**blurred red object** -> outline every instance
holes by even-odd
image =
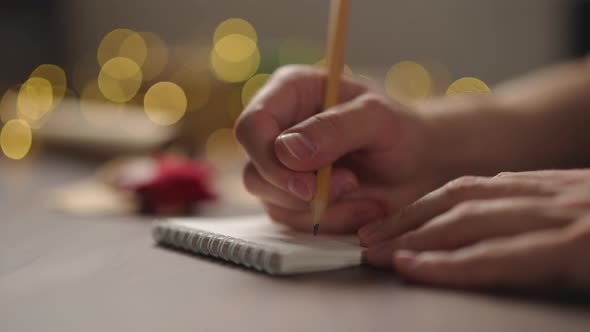
[[[139,197],[141,204],[141,211],[148,214],[169,215],[190,214],[198,202],[215,200],[217,196],[212,188],[211,181],[212,173],[205,163],[187,158],[174,155],[163,155],[153,158],[142,158],[131,161],[123,167],[119,176],[118,184],[120,188],[135,192]]]

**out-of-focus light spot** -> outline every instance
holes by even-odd
[[[412,61],[402,61],[392,66],[386,75],[385,84],[386,91],[390,97],[403,102],[410,102],[430,97],[432,94],[432,80],[430,75],[424,66]]]
[[[491,94],[491,89],[482,81],[476,78],[472,77],[464,77],[454,81],[448,88],[446,94],[448,96],[458,95],[463,94]]]
[[[170,80],[171,81],[179,85],[185,92],[187,100],[187,111],[194,111],[200,109],[208,103],[212,92],[212,84],[209,72],[204,71],[194,72],[188,69],[183,68],[173,74]]]
[[[311,41],[299,40],[286,40],[279,45],[278,54],[279,65],[296,64],[312,64],[319,58],[322,56],[322,48],[317,44]]]
[[[218,79],[232,83],[241,82],[246,80],[256,73],[260,64],[260,52],[256,46],[251,54],[242,61],[237,62],[229,61],[217,53],[215,46],[211,53],[211,68]],[[232,58],[242,58],[242,56],[233,55]],[[249,51],[246,48],[245,51]]]
[[[240,164],[236,162],[244,158],[239,145],[234,136],[232,129],[226,128],[221,128],[210,134],[206,142],[205,151],[206,159],[218,168],[225,169],[240,166]]]
[[[140,67],[133,61],[127,58],[121,57],[116,57],[106,62],[102,67],[98,77],[98,85],[101,92],[108,100],[119,103],[127,102],[133,98],[138,91],[142,82],[142,73]]]
[[[168,63],[169,51],[167,44],[157,35],[151,32],[139,32],[147,47],[147,55],[142,66],[143,78],[146,81],[150,81],[156,78],[164,69]]]
[[[243,19],[237,18],[231,18],[226,20],[219,24],[215,30],[213,40],[215,44],[225,37],[232,34],[237,34],[242,35],[253,41],[255,44],[257,41],[257,35],[256,31],[252,25],[247,21]]]
[[[7,123],[9,121],[18,117],[17,110],[17,101],[18,91],[20,90],[20,86],[15,88],[10,88],[5,91],[0,102],[0,119],[3,123]]]
[[[114,124],[118,119],[126,104],[116,103],[111,103],[104,97],[99,88],[96,79],[88,83],[82,90],[80,97],[80,112],[86,121],[96,126],[108,126]],[[108,104],[108,108],[104,106]]]
[[[313,66],[319,67],[326,68],[327,64],[326,59],[324,58],[314,63]],[[346,64],[344,64],[343,72],[348,75],[353,75],[353,72],[351,68]]]
[[[246,82],[242,88],[242,92],[241,94],[242,100],[242,104],[245,108],[250,101],[259,90],[263,86],[264,86],[270,77],[270,74],[257,74],[251,78]]]
[[[38,77],[31,77],[20,88],[17,98],[17,109],[19,117],[23,117],[27,120],[36,121],[40,120],[44,116],[53,108],[53,89],[51,83],[46,79]]]
[[[143,65],[147,55],[147,47],[145,42],[141,35],[138,33],[129,29],[115,29],[107,34],[102,40],[98,48],[97,57],[98,62],[101,67],[105,65],[110,60],[117,57],[123,57],[131,60],[140,66]]]
[[[174,124],[185,114],[187,106],[187,99],[183,90],[177,84],[170,82],[160,82],[153,85],[146,93],[144,99],[144,108],[147,115],[154,123],[165,126]]]
[[[32,143],[32,133],[31,128],[26,121],[19,119],[14,119],[7,122],[0,133],[0,146],[4,154],[9,158],[19,160],[25,157],[29,151]]]
[[[231,34],[222,38],[222,39],[215,43],[214,48],[215,51],[223,60],[231,62],[242,62],[253,55],[257,48],[255,41],[243,35],[237,34]]]
[[[50,82],[53,89],[53,109],[60,103],[64,96],[67,88],[67,82],[66,75],[63,69],[56,65],[50,64],[42,64],[35,69],[31,74],[30,77],[37,77],[42,78]]]

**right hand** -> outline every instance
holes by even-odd
[[[287,66],[277,71],[246,108],[238,120],[235,130],[237,138],[244,147],[251,159],[245,169],[244,179],[247,190],[261,199],[267,212],[273,220],[301,230],[309,230],[312,222],[309,203],[316,189],[315,171],[322,166],[333,163],[333,170],[330,185],[330,202],[323,216],[322,230],[332,232],[353,232],[368,222],[383,218],[449,179],[440,179],[429,160],[427,126],[418,112],[391,99],[382,90],[343,76],[341,84],[341,104],[322,112],[326,74],[325,70],[306,66]]]

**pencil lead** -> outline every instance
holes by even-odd
[[[314,223],[313,230],[313,235],[316,236],[317,236],[319,229],[319,227],[320,225],[316,223],[315,225]]]

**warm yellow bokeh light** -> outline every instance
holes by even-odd
[[[231,34],[224,37],[214,44],[214,50],[223,60],[231,62],[242,62],[246,60],[253,55],[257,48],[256,42],[249,38],[243,35],[237,34]]]
[[[147,115],[154,123],[161,125],[172,125],[182,118],[186,111],[187,107],[187,99],[185,93],[177,84],[170,82],[160,82],[153,85],[146,93],[144,99],[144,108]]]
[[[140,66],[143,65],[147,55],[147,47],[145,41],[139,33],[129,29],[115,29],[106,35],[102,40],[98,48],[97,57],[98,62],[101,67],[105,65],[110,60],[114,58],[121,57],[128,58]]]
[[[37,77],[45,79],[51,83],[53,90],[53,109],[60,103],[64,96],[67,88],[67,82],[66,75],[64,70],[58,66],[53,64],[42,64],[35,69],[31,74],[30,77]]]
[[[247,21],[243,19],[237,18],[231,18],[226,20],[219,24],[215,30],[213,39],[214,45],[218,42],[223,38],[228,35],[235,34],[239,34],[244,36],[250,39],[255,43],[257,42],[257,35],[256,31],[252,25]]]
[[[426,68],[418,63],[411,61],[402,61],[392,66],[386,75],[385,86],[387,92],[389,96],[399,101],[408,102],[414,101],[431,97],[432,93],[432,80],[430,75]]]
[[[9,121],[18,117],[17,112],[17,101],[18,91],[20,90],[20,86],[15,88],[10,88],[5,91],[0,102],[0,119],[3,123],[7,123]]]
[[[228,61],[219,55],[215,50],[215,47],[211,52],[211,67],[216,77],[221,80],[232,83],[242,82],[248,79],[257,72],[260,62],[260,53],[257,47],[256,47],[250,56],[239,62]]]
[[[14,119],[7,122],[3,127],[0,133],[0,146],[4,154],[9,158],[17,160],[24,158],[29,151],[32,143],[32,133],[31,128],[26,121],[19,119]]]
[[[236,167],[236,161],[243,159],[244,157],[239,145],[234,136],[232,128],[221,128],[210,134],[206,142],[205,151],[206,159],[217,167],[224,169],[234,167]]]
[[[327,64],[326,59],[324,58],[314,63],[313,66],[326,68]],[[353,72],[351,68],[346,64],[344,64],[343,73],[349,75],[353,75]]]
[[[139,32],[147,47],[147,55],[142,66],[143,80],[148,81],[155,79],[164,69],[168,65],[169,51],[167,44],[157,35],[151,32]]]
[[[241,93],[242,100],[242,104],[245,108],[254,96],[266,83],[271,76],[268,74],[257,74],[251,78],[246,82],[242,88],[242,95]]]
[[[472,77],[464,77],[454,81],[448,88],[446,94],[448,96],[458,95],[463,94],[491,94],[491,89],[482,81],[476,78]]]
[[[20,88],[17,98],[17,109],[19,116],[32,121],[38,121],[52,109],[53,105],[53,88],[50,82],[44,78],[36,77],[31,77]]]
[[[171,81],[179,85],[185,92],[187,99],[187,111],[194,111],[200,109],[208,103],[212,92],[212,85],[210,73],[206,71],[194,72],[189,69],[183,68],[173,74],[170,80]]]
[[[108,100],[119,103],[127,102],[135,96],[141,86],[142,80],[142,73],[140,67],[133,61],[127,58],[117,57],[107,61],[102,67],[98,79],[98,85],[101,92]]]
[[[99,89],[97,80],[92,80],[82,90],[80,97],[80,111],[85,120],[89,123],[98,126],[108,126],[113,124],[118,120],[121,113],[125,106],[125,104],[117,103],[112,103],[107,100]],[[108,107],[103,106],[108,103]]]

